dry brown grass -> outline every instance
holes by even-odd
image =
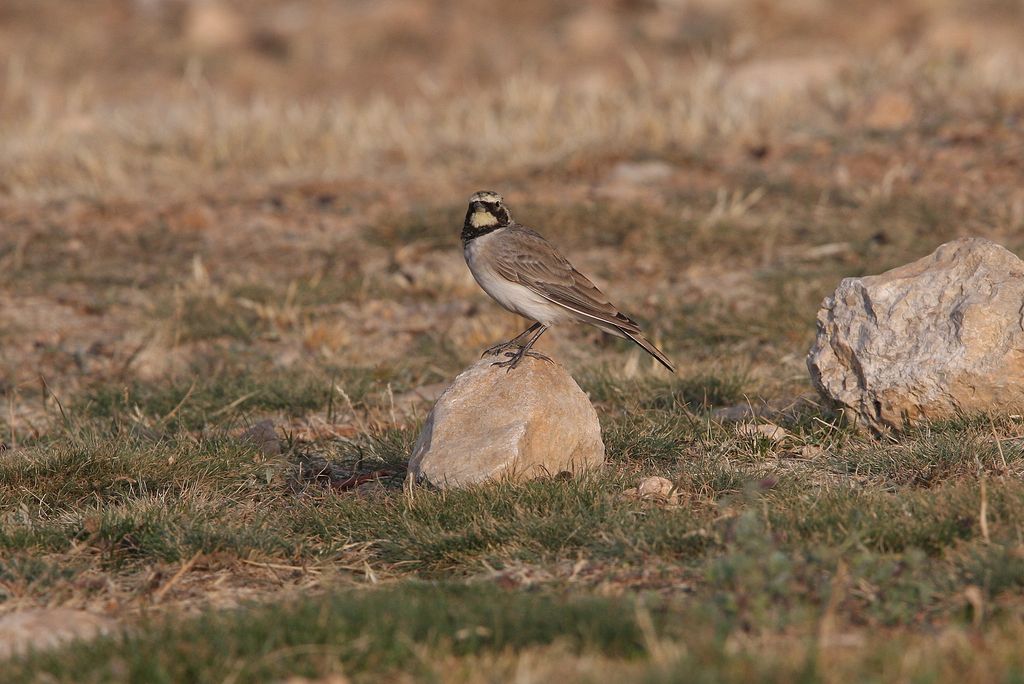
[[[518,23],[553,15],[527,39],[535,64],[525,68],[505,60],[484,75],[471,76],[478,54],[502,54],[473,28],[485,5],[453,14],[428,13],[400,2],[385,10],[356,13],[347,8],[303,7],[302,49],[263,64],[262,87],[254,90],[234,70],[259,57],[259,45],[228,43],[212,54],[191,42],[189,23],[178,16],[186,3],[156,2],[159,16],[121,9],[108,25],[85,21],[62,52],[19,40],[7,43],[8,67],[0,97],[6,191],[15,197],[189,196],[200,189],[251,188],[279,182],[358,179],[379,187],[400,182],[409,199],[461,191],[467,181],[507,182],[537,170],[571,166],[582,158],[651,155],[728,159],[750,146],[809,147],[872,128],[909,134],[917,127],[956,126],[965,118],[975,127],[1024,97],[1017,75],[1024,59],[995,12],[960,21],[966,9],[935,2],[892,8],[880,3],[865,10],[879,35],[874,37],[858,22],[834,44],[826,33],[791,56],[769,39],[812,23],[839,26],[850,10],[824,3],[756,11],[742,2],[686,10],[669,3],[657,11],[540,9],[523,11]],[[425,72],[441,82],[431,87],[404,87],[405,61],[385,48],[409,24],[445,54]],[[379,32],[375,53],[358,59],[377,62],[386,78],[347,59],[314,59],[306,40],[347,56],[346,48],[326,43],[328,27],[364,37]],[[885,194],[903,180],[911,160],[894,159],[889,167],[862,173],[851,167],[847,181],[863,192]],[[709,45],[678,45],[658,36],[651,24],[689,26],[704,12],[721,31]],[[158,41],[156,55],[134,40],[110,48],[121,58],[104,62],[95,45],[110,31]],[[59,11],[28,7],[10,21],[12,37]],[[275,16],[272,2],[259,11],[232,19],[247,34]],[[610,40],[618,49],[595,60],[588,46]],[[343,61],[333,87],[324,82],[324,69]],[[72,64],[85,59],[94,69],[75,78]],[[437,57],[433,47],[411,41],[424,56]],[[69,8],[68,24],[81,19]]]

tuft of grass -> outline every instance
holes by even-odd
[[[761,557],[755,574],[742,569],[756,559],[725,556],[710,573],[723,593],[684,600],[662,600],[651,594],[597,597],[562,591],[507,591],[490,584],[406,583],[377,589],[337,592],[187,618],[149,618],[134,629],[52,651],[21,656],[6,664],[5,674],[9,682],[52,681],[266,681],[294,676],[311,677],[346,676],[362,683],[399,676],[465,682],[490,681],[494,674],[519,671],[529,662],[546,664],[545,671],[562,670],[565,681],[602,681],[610,675],[636,681],[831,681],[838,676],[845,680],[895,682],[914,679],[984,681],[987,676],[1011,677],[1023,665],[1018,646],[1023,631],[1019,621],[1003,618],[981,635],[962,623],[922,632],[894,632],[889,629],[836,633],[834,609],[850,594],[862,595],[875,589],[869,581],[901,570],[885,562],[873,565],[873,574],[819,576],[801,560],[773,554]],[[787,633],[785,650],[765,631],[767,627]],[[983,664],[971,654],[980,644],[987,654]],[[906,659],[897,673],[888,665],[901,654]],[[918,566],[903,566],[903,575],[916,575]],[[804,591],[810,591],[821,603],[806,602]],[[602,665],[593,672],[594,658]]]
[[[1018,469],[1024,457],[1024,447],[1019,440],[1008,440],[997,443],[993,436],[993,429],[988,417],[976,416],[925,425],[909,431],[897,442],[863,442],[835,452],[829,459],[832,468],[891,483],[926,487],[960,477],[971,477],[987,471],[1000,472],[1006,468]]]
[[[340,368],[308,365],[289,368],[277,368],[265,361],[253,357],[248,364],[213,362],[210,367],[196,366],[191,374],[168,378],[162,381],[134,382],[121,386],[105,383],[97,384],[81,394],[69,408],[72,418],[87,425],[92,421],[109,421],[114,425],[135,424],[141,419],[151,427],[163,431],[193,430],[238,422],[240,416],[253,412],[278,412],[290,416],[297,416],[316,411],[326,411],[335,402],[352,402],[353,407],[364,406],[369,397],[396,377],[386,368]],[[337,395],[336,386],[343,388],[348,400]]]
[[[741,402],[750,383],[749,375],[741,371],[705,373],[668,379],[660,376],[623,377],[607,367],[592,369],[578,380],[581,387],[593,401],[639,411],[702,410]]]

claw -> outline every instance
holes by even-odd
[[[519,346],[516,344],[508,342],[504,342],[493,346],[487,349],[481,354],[481,358],[488,355],[499,355],[500,353],[513,346]]]
[[[540,323],[535,323],[529,328],[510,340],[497,344],[487,349],[481,354],[481,358],[488,355],[498,355],[508,349],[515,347],[522,349],[523,345],[519,341],[528,336],[536,331],[537,329],[542,327]],[[530,348],[528,343],[527,348]]]
[[[506,372],[509,372],[519,364],[523,357],[522,350],[519,352],[506,352],[505,355],[509,359],[504,361],[497,361],[491,364],[494,366],[502,367],[506,368]]]
[[[530,351],[533,345],[545,331],[548,327],[536,322],[534,325],[513,339],[485,350],[481,358],[489,353],[497,355],[503,354],[509,360],[503,361],[495,361],[492,365],[506,368],[507,373],[517,366],[524,357],[528,356],[552,362],[550,358],[538,352]],[[519,340],[532,333],[533,335],[524,345],[519,343]],[[518,351],[512,352],[506,350],[514,346],[519,347]]]
[[[505,367],[507,372],[518,366],[522,359],[527,356],[539,359],[553,363],[552,359],[544,354],[526,349],[520,348],[519,352],[505,352],[503,355],[509,359],[505,361],[499,361],[492,363],[492,366]]]

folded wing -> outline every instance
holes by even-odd
[[[637,323],[619,311],[589,279],[578,271],[543,237],[530,229],[516,225],[496,247],[493,266],[502,277],[521,284],[553,303],[578,314],[580,318],[610,333],[632,340],[674,373],[674,367],[667,357],[643,336]]]
[[[551,302],[574,312],[596,324],[601,323],[633,332],[640,332],[638,324],[620,312],[588,278],[579,272],[543,237],[531,230],[517,226],[500,244],[495,253],[495,268],[501,276],[525,286]]]

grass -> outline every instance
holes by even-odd
[[[851,674],[900,681],[884,664],[897,647],[922,650],[937,628],[947,639],[972,635],[972,605],[960,598],[957,586],[980,586],[988,606],[983,641],[999,659],[989,665],[1009,676],[1020,663],[1009,644],[1020,632],[1014,595],[1024,579],[1019,553],[1001,545],[947,544],[944,561],[912,547],[896,551],[871,551],[872,542],[836,546],[781,543],[768,531],[755,506],[730,521],[706,562],[693,566],[700,546],[671,549],[682,554],[665,564],[665,549],[647,548],[636,562],[625,547],[608,556],[584,554],[559,577],[542,581],[532,589],[502,589],[489,581],[428,583],[412,578],[374,590],[354,590],[189,619],[151,617],[137,631],[14,661],[7,673],[12,681],[30,681],[44,672],[60,681],[220,679],[229,676],[248,682],[292,674],[320,676],[339,671],[366,681],[400,671],[427,678],[441,677],[442,663],[489,657],[516,658],[541,647],[575,660],[598,656],[611,660],[613,671],[642,672],[653,681],[671,679],[699,664],[708,676],[741,672],[771,681],[796,677],[816,681],[826,676],[821,658],[840,658]],[[907,665],[915,677],[950,671],[963,655],[962,648],[933,642],[933,657]],[[833,637],[820,626],[839,615],[857,615],[853,624],[841,619],[842,634],[857,634],[852,653],[821,642]],[[614,578],[635,589],[621,596],[588,596],[594,573]],[[482,536],[469,532],[453,541],[463,553],[484,548]],[[528,575],[525,566],[495,570],[513,588]],[[786,633],[792,650],[770,654],[768,635]],[[459,526],[459,515],[433,513],[449,529]],[[518,508],[529,516],[537,507],[528,495]],[[462,677],[474,682],[479,675],[470,669]]]
[[[176,624],[157,624],[146,636],[106,640],[94,647],[80,649],[73,658],[47,662],[44,657],[22,673],[46,672],[61,680],[79,676],[79,681],[99,681],[120,676],[136,681],[176,681],[230,677],[236,681],[265,681],[291,672],[312,677],[323,673],[324,669],[356,674],[385,673],[404,670],[426,674],[432,669],[421,661],[426,649],[455,656],[484,652],[500,652],[558,643],[571,652],[597,651],[618,658],[636,657],[643,652],[645,634],[633,614],[638,608],[633,601],[537,594],[523,596],[493,587],[411,583],[398,591],[390,587],[370,592],[347,592],[315,600],[301,600],[286,609],[253,608]],[[172,650],[155,647],[168,643],[181,645]],[[16,664],[11,681],[21,681]]]
[[[610,472],[581,481],[497,485],[443,493],[420,491],[408,497],[386,487],[365,495],[332,496],[312,482],[297,500],[283,484],[298,455],[268,458],[243,439],[219,437],[154,441],[117,435],[93,440],[72,439],[36,447],[4,464],[0,502],[16,512],[7,522],[2,543],[11,551],[60,551],[85,540],[109,563],[151,558],[176,562],[197,553],[227,552],[240,557],[265,554],[290,562],[311,562],[341,551],[346,543],[372,544],[372,557],[383,565],[433,578],[519,563],[542,566],[577,557],[639,565],[654,558],[666,563],[701,563],[707,554],[726,548],[744,526],[758,525],[758,533],[787,553],[806,548],[855,548],[881,554],[921,551],[935,556],[979,537],[979,488],[967,474],[1002,469],[996,453],[952,451],[949,440],[963,429],[919,441],[903,460],[934,464],[944,447],[948,465],[924,478],[882,471],[858,473],[878,485],[860,490],[843,471],[800,468],[781,473],[773,463],[786,455],[755,439],[730,436],[727,427],[681,417],[673,424],[663,420],[638,424],[625,417],[608,430]],[[413,431],[343,443],[326,452],[329,460],[366,470],[403,462]],[[1008,545],[1015,540],[1012,521],[1024,511],[1024,491],[1011,479],[991,479],[987,492],[987,524]],[[623,499],[619,492],[648,472],[672,476],[684,505],[663,507]],[[846,450],[877,455],[878,446],[853,442]],[[1015,447],[1005,455],[1009,469],[1018,468],[1021,454]],[[659,445],[676,451],[660,457]]]
[[[69,408],[72,416],[87,425],[92,421],[108,419],[114,425],[123,425],[127,420],[135,419],[158,429],[179,430],[238,424],[241,417],[256,411],[277,411],[293,416],[330,409],[339,386],[355,407],[361,405],[379,384],[394,379],[386,369],[355,368],[341,369],[316,365],[303,369],[278,369],[258,358],[243,365],[217,363],[210,366],[199,364],[193,370],[193,380],[186,382],[180,377],[142,383],[137,382],[124,386],[98,385],[89,389]]]
[[[295,472],[309,446],[266,457],[251,443],[231,437],[132,437],[122,429],[98,436],[68,435],[9,454],[0,468],[1,576],[7,600],[24,601],[56,596],[103,597],[108,586],[88,580],[100,573],[127,581],[163,566],[169,574],[198,558],[211,569],[253,563],[323,572],[332,567],[350,568],[343,583],[386,580],[382,590],[331,588],[319,598],[270,602],[193,620],[155,613],[129,634],[14,661],[12,682],[49,673],[61,681],[218,679],[228,675],[254,681],[290,673],[315,676],[337,671],[368,680],[402,671],[428,678],[440,676],[442,663],[560,651],[575,661],[601,657],[628,675],[670,679],[699,661],[710,672],[744,672],[760,678],[822,677],[815,644],[826,613],[842,633],[855,634],[862,657],[845,664],[854,674],[880,676],[883,661],[869,657],[881,630],[893,630],[898,643],[913,644],[935,630],[968,633],[982,620],[986,640],[1005,645],[1002,629],[1015,630],[1024,571],[1017,520],[1024,516],[1024,490],[1015,475],[1023,454],[1012,442],[997,452],[986,420],[932,426],[891,447],[795,417],[785,424],[804,442],[822,444],[829,455],[812,464],[794,461],[779,444],[734,434],[732,428],[673,405],[625,414],[605,425],[609,468],[584,480],[494,484],[445,493],[387,482],[339,495]],[[347,473],[403,464],[414,430],[318,444],[320,456]],[[625,499],[623,491],[645,474],[668,475],[677,485],[675,504]],[[788,634],[788,655],[763,660],[757,657],[772,634]],[[924,674],[953,666],[940,658],[913,667]],[[137,600],[152,603],[160,582],[136,589]],[[964,587],[976,587],[985,613],[964,598]],[[738,650],[730,644],[738,638],[753,640]],[[634,400],[650,392],[633,386]]]

